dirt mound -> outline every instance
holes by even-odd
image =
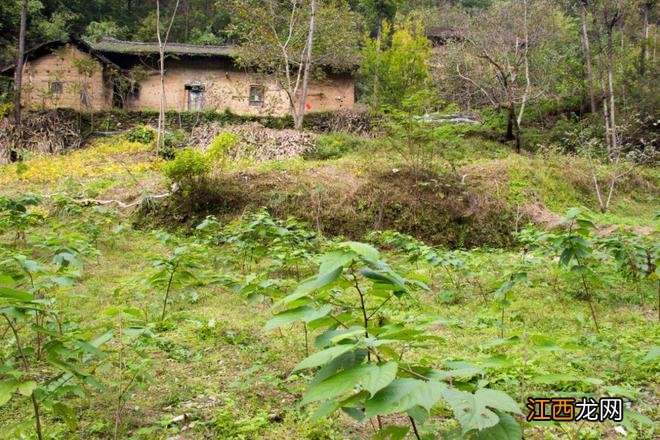
[[[307,132],[301,132],[290,129],[277,130],[268,128],[256,122],[235,125],[223,125],[218,123],[206,124],[193,128],[188,139],[188,144],[201,147],[205,149],[210,145],[215,137],[222,132],[231,132],[239,137],[239,145],[228,152],[228,156],[235,160],[248,158],[257,162],[264,162],[272,160],[282,160],[300,156],[314,147],[317,135]]]
[[[515,220],[515,211],[485,191],[467,187],[456,175],[428,172],[416,172],[410,169],[392,170],[373,170],[368,173],[357,175],[348,170],[331,165],[293,175],[289,172],[276,170],[265,172],[241,172],[196,182],[195,186],[179,191],[148,214],[142,213],[137,220],[138,225],[194,225],[210,213],[228,219],[249,210],[265,207],[274,215],[283,218],[291,216],[307,221],[311,227],[327,235],[359,239],[372,230],[394,229],[414,236],[429,243],[457,247],[469,247],[482,246],[507,247],[515,244],[511,226]]]
[[[520,210],[521,214],[527,218],[536,225],[540,225],[547,229],[551,229],[556,227],[560,224],[562,217],[552,212],[543,204],[539,202],[533,202],[521,206]]]

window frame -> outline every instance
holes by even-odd
[[[62,82],[58,80],[53,80],[55,81],[49,81],[49,93],[54,96],[56,95],[59,96],[63,94],[63,84]]]
[[[266,89],[264,84],[251,84],[249,87],[249,91],[248,98],[249,106],[254,107],[263,107],[265,99],[265,93]],[[253,100],[254,95],[260,97],[260,100]],[[253,91],[261,91],[253,94]]]

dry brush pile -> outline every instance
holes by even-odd
[[[317,137],[314,133],[297,131],[290,129],[277,130],[268,128],[256,122],[237,125],[224,125],[217,123],[203,125],[193,128],[188,138],[188,144],[201,147],[205,149],[210,145],[214,138],[222,132],[229,132],[235,134],[239,139],[239,144],[227,153],[232,160],[250,159],[260,163],[272,160],[282,160],[300,156],[314,147]]]
[[[34,112],[26,113],[23,117],[21,131],[15,124],[13,118],[5,118],[0,120],[0,164],[10,162],[11,151],[26,151],[34,153],[46,153],[55,154],[80,147],[83,141],[79,122],[68,113],[57,111],[46,111],[44,112]]]

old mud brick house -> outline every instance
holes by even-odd
[[[106,39],[91,45],[81,40],[73,39],[67,42],[55,41],[34,48],[26,54],[22,103],[28,109],[70,108],[89,111],[98,111],[120,108],[131,110],[158,110],[160,103],[160,81],[158,67],[158,45],[154,43],[130,42]],[[260,115],[283,116],[289,113],[289,99],[273,77],[237,67],[232,46],[204,46],[170,43],[166,47],[165,76],[165,104],[167,110],[186,111],[229,111],[242,115]],[[322,80],[311,82],[306,104],[308,111],[329,111],[353,107],[355,102],[354,77],[352,72],[328,72]],[[13,75],[13,66],[1,71],[6,75]]]

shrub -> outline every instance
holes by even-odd
[[[304,158],[310,160],[324,160],[340,158],[347,153],[358,149],[365,144],[365,139],[352,135],[344,133],[333,133],[335,134],[322,135],[317,139],[315,147],[304,154]]]
[[[210,170],[210,165],[207,157],[200,152],[191,148],[186,148],[177,152],[175,158],[166,164],[164,170],[165,175],[173,181],[178,183],[182,183],[191,181],[201,177],[205,177]]]
[[[144,144],[148,144],[154,141],[155,137],[155,132],[150,126],[146,125],[138,125],[128,132],[126,136],[127,140],[133,142],[139,142]]]
[[[164,136],[164,146],[171,149],[182,148],[186,146],[186,133],[182,130],[177,129],[175,130],[166,132]]]
[[[165,133],[163,141],[163,146],[159,149],[158,154],[161,157],[166,160],[173,160],[176,154],[176,150],[185,147],[186,139],[185,133],[181,130],[173,130],[175,131]]]
[[[237,146],[239,140],[235,134],[229,132],[223,131],[215,137],[209,146],[206,152],[209,159],[213,162],[222,162],[225,158],[229,150]]]
[[[7,102],[9,103],[0,103],[0,119],[2,119],[8,116],[14,111],[14,107],[13,103]]]

